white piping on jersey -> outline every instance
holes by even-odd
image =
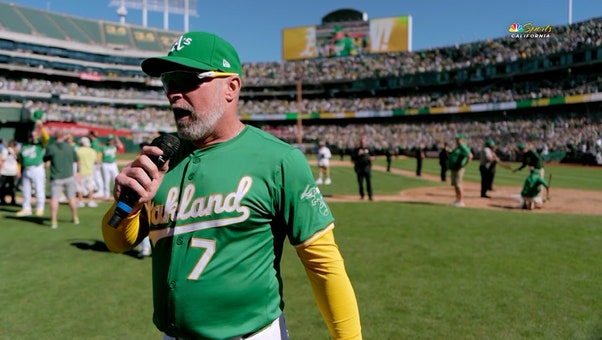
[[[250,213],[248,207],[241,216],[206,221],[184,225],[173,227],[175,228],[167,228],[156,230],[150,231],[149,236],[154,246],[158,240],[166,237],[170,237],[195,231],[213,228],[222,227],[233,224],[242,222],[248,219]]]
[[[150,213],[150,223],[155,225],[162,224],[166,224],[171,221],[184,220],[213,215],[219,215],[225,212],[230,213],[235,211],[241,214],[239,216],[220,218],[182,225],[177,225],[172,228],[167,227],[162,229],[154,230],[149,231],[150,237],[154,244],[161,238],[206,229],[220,227],[242,222],[248,219],[250,215],[250,209],[246,206],[241,205],[242,200],[249,191],[252,185],[252,178],[249,176],[244,176],[240,180],[236,191],[224,194],[214,194],[203,197],[194,197],[194,193],[196,188],[194,184],[190,184],[185,187],[180,202],[178,202],[179,192],[179,188],[175,187],[170,188],[166,196],[164,205],[154,205],[152,202],[147,205],[147,209]]]

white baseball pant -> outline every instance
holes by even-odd
[[[32,189],[35,190],[36,200],[36,210],[44,210],[46,195],[45,191],[46,177],[46,172],[43,164],[33,166],[29,166],[24,169],[21,180],[23,200],[22,207],[23,210],[31,210]]]

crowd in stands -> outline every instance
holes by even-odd
[[[602,46],[602,17],[566,26],[555,27],[548,37],[541,39],[528,39],[507,37],[414,52],[390,53],[295,61],[248,63],[244,65],[243,94],[239,109],[240,115],[259,114],[279,114],[298,111],[296,99],[258,99],[244,96],[245,87],[277,86],[296,82],[301,69],[303,83],[311,83],[402,75],[425,72],[439,72],[481,65],[488,65],[571,51],[582,47]],[[502,152],[505,145],[511,150],[516,142],[533,140],[541,150],[569,150],[573,148],[595,152],[602,128],[599,118],[579,116],[569,117],[555,116],[554,121],[541,117],[525,120],[477,122],[436,123],[371,125],[308,126],[304,132],[306,140],[328,139],[330,145],[348,146],[358,140],[358,134],[367,133],[373,145],[380,148],[391,147],[410,149],[419,143],[434,146],[460,132],[472,137],[472,142],[479,146],[488,136],[497,137]],[[31,78],[14,79],[7,76],[0,76],[0,92],[44,93],[92,98],[87,102],[28,101],[25,105],[32,110],[43,110],[47,120],[92,123],[139,131],[174,131],[172,115],[165,105],[112,105],[94,102],[93,98],[163,101],[167,104],[161,88],[113,88],[89,87],[76,82],[62,82]],[[514,83],[510,86],[501,83],[474,89],[459,89],[451,92],[419,91],[384,97],[302,99],[303,112],[348,112],[459,106],[472,104],[505,102],[600,92],[602,85],[602,74],[579,75],[575,74],[562,81],[547,81],[543,79]],[[295,125],[276,128],[266,127],[283,139],[293,141],[296,134]]]
[[[362,135],[367,135],[369,145],[379,153],[383,153],[388,148],[399,154],[408,154],[420,144],[425,145],[428,150],[437,151],[445,141],[454,146],[455,135],[462,133],[467,137],[468,146],[476,151],[481,149],[487,139],[493,139],[498,147],[498,152],[505,160],[516,160],[517,145],[522,142],[530,144],[542,153],[544,157],[551,160],[551,154],[560,152],[564,155],[568,154],[589,154],[600,157],[602,152],[602,114],[588,115],[564,114],[538,115],[531,118],[522,118],[499,120],[456,120],[452,122],[421,122],[384,124],[308,125],[302,127],[304,141],[324,141],[335,150],[349,150],[354,148]],[[264,129],[284,140],[295,143],[297,135],[297,125],[264,126]]]
[[[555,27],[548,37],[541,39],[526,39],[506,37],[498,39],[490,39],[482,41],[415,52],[395,53],[388,53],[373,55],[360,55],[342,58],[327,58],[312,60],[258,63],[248,63],[244,65],[244,74],[245,84],[255,85],[284,84],[294,83],[298,79],[297,70],[302,69],[302,79],[311,82],[320,82],[336,80],[397,76],[422,72],[439,72],[479,65],[486,65],[570,51],[587,46],[600,46],[602,42],[602,18],[596,18],[566,26]]]
[[[302,106],[304,112],[337,112],[380,111],[398,109],[418,109],[432,107],[446,107],[486,103],[496,103],[582,94],[599,92],[602,87],[602,75],[581,75],[559,82],[552,83],[545,80],[517,83],[510,89],[492,86],[481,90],[469,91],[459,89],[448,93],[432,92],[414,95],[403,95],[392,97],[303,99]],[[58,103],[38,102],[36,108],[48,113],[51,120],[62,121],[74,121],[110,125],[114,127],[145,131],[156,130],[172,130],[171,115],[166,107],[146,106],[142,108],[136,107],[122,107],[104,104],[92,105],[85,103]],[[156,91],[139,91],[132,89],[104,89],[90,88],[73,83],[52,82],[36,79],[13,80],[0,77],[0,90],[43,93],[65,93],[96,98],[143,98],[160,100],[165,98],[162,92]],[[297,102],[293,97],[289,100],[281,99],[262,100],[243,98],[240,103],[239,111],[240,115],[255,114],[281,114],[297,111]]]

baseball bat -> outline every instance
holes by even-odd
[[[504,162],[498,162],[497,164],[502,167],[509,170],[512,170],[511,165],[508,164]]]
[[[548,191],[546,199],[546,201],[550,201],[551,199],[550,193],[552,180],[552,173],[549,173],[548,178]]]

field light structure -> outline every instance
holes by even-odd
[[[117,13],[120,18],[120,22],[124,24],[127,13],[127,9],[138,9],[142,10],[142,26],[147,27],[147,19],[148,11],[159,12],[163,13],[163,30],[169,30],[169,14],[182,14],[184,17],[184,31],[189,31],[189,17],[192,16],[198,17],[197,6],[197,0],[110,0],[109,7],[117,7]]]

